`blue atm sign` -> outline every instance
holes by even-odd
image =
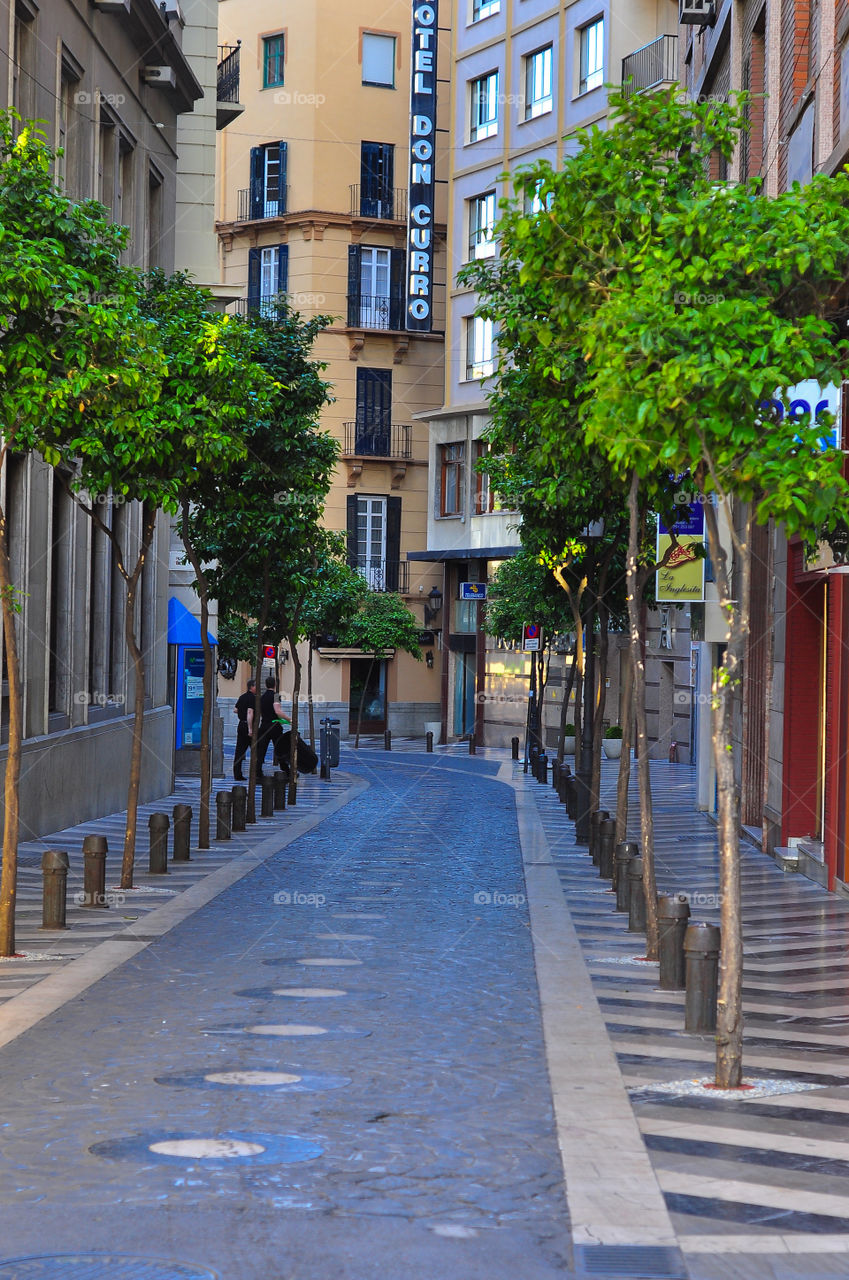
[[[469,582],[464,582],[460,584],[460,600],[480,600],[485,601],[487,597],[487,585],[483,583]]]

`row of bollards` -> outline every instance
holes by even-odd
[[[716,1009],[721,932],[718,926],[700,922],[691,923],[688,896],[680,892],[658,895],[658,935],[659,987],[664,990],[685,990],[685,1031],[699,1035],[716,1031]],[[611,881],[616,897],[615,910],[628,915],[628,932],[645,933],[647,925],[642,859],[638,845],[630,841],[616,842],[616,824],[606,810],[597,810],[590,815],[589,844],[590,857],[599,870],[599,877]],[[558,766],[557,793],[562,801],[570,775],[567,766]]]
[[[43,893],[42,930],[66,929],[67,880],[70,864],[67,852],[62,850],[46,850],[42,857]],[[106,863],[108,844],[106,837],[88,834],[83,841],[83,892],[78,904],[84,908],[109,908],[106,886]],[[229,840],[234,832],[244,832],[247,825],[247,786],[239,785],[216,794],[216,840]],[[149,816],[149,874],[163,875],[168,873],[168,836],[172,820],[167,813],[154,813]],[[174,806],[172,861],[190,862],[192,807],[182,803]],[[275,811],[286,809],[286,775],[279,769],[272,776],[262,780],[262,817],[271,817]]]

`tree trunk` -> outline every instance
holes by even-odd
[[[540,751],[545,751],[544,702],[550,668],[550,642],[545,648],[541,648],[537,655],[538,667],[538,679],[537,683],[538,693],[538,727],[539,747]],[[546,664],[546,650],[548,654],[548,660]]]
[[[657,898],[653,841],[654,835],[651,787],[650,781],[645,689],[645,667],[642,648],[641,607],[645,576],[638,571],[639,537],[639,478],[636,470],[633,474],[628,497],[629,517],[629,536],[626,572],[629,625],[633,674],[633,697],[635,706],[641,829],[641,849],[643,860],[643,881],[646,903],[646,954],[649,959],[656,960],[658,955]]]
[[[143,745],[145,685],[145,664],[143,651],[136,638],[136,607],[138,587],[143,574],[155,527],[156,508],[145,516],[143,511],[142,539],[133,573],[127,575],[120,548],[113,537],[112,548],[127,587],[125,601],[125,639],[133,662],[134,678],[134,711],[130,770],[127,805],[127,813],[120,886],[123,891],[133,888],[133,876]]]
[[[251,738],[251,743],[246,820],[248,824],[256,823],[256,787],[257,783],[259,727],[261,716],[260,700],[261,696],[261,679],[265,642],[265,635],[270,609],[270,567],[269,560],[267,556],[263,565],[263,602],[257,628],[255,704]]]
[[[214,672],[213,649],[208,636],[209,614],[209,592],[207,580],[190,537],[189,528],[189,503],[185,499],[182,505],[182,539],[187,558],[196,576],[196,589],[200,602],[200,617],[201,639],[204,656],[203,701],[201,728],[200,761],[200,800],[198,846],[207,850],[210,846],[210,808],[212,781],[211,727],[212,721],[214,689]]]
[[[630,652],[620,651],[624,661],[620,661],[620,676],[623,694],[621,711],[622,745],[617,783],[616,840],[617,844],[627,839],[627,832],[629,805],[628,797],[630,781],[631,763],[631,754],[633,742],[633,666]]]
[[[354,747],[358,750],[361,730],[362,717],[366,693],[376,660],[376,654],[373,654],[365,681],[363,687],[358,708],[357,727]]]
[[[307,686],[309,730],[310,746],[314,751],[316,739],[313,694],[313,659],[314,653],[313,640],[311,636],[309,641],[307,671]]]
[[[288,804],[293,807],[297,802],[297,751],[299,708],[299,696],[301,684],[302,664],[298,653],[296,635],[290,635],[288,639],[293,663],[293,683],[291,729],[288,796]]]
[[[733,692],[742,681],[742,665],[749,625],[752,507],[747,505],[742,539],[736,541],[737,604],[732,603],[731,579],[726,556],[720,542],[715,508],[707,503],[705,507],[711,555],[714,564],[720,608],[728,619],[727,643],[722,665],[715,673],[712,685],[713,721],[713,745],[717,782],[721,947],[718,985],[715,1084],[722,1088],[737,1088],[742,1083],[742,1045],[743,1037],[742,982],[743,951],[739,846],[739,801],[734,770],[732,735]]]
[[[600,624],[596,668],[598,673],[594,720],[593,749],[593,762],[591,788],[591,811],[600,809],[600,788],[603,738],[604,730],[603,721],[606,708],[607,691],[606,684],[609,654],[609,612],[603,601],[603,592],[601,588],[598,609]]]
[[[0,956],[9,957],[15,955],[15,925],[19,820],[19,789],[23,733],[22,714],[22,690],[17,640],[15,591],[12,581],[5,510],[0,506],[0,595],[2,601],[3,638],[6,658],[6,671],[9,687],[9,728],[8,749],[4,779],[4,824],[2,854],[2,875],[0,879]]]

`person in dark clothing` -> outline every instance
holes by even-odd
[[[243,762],[249,748],[252,734],[255,705],[255,698],[256,682],[254,678],[248,679],[246,691],[237,700],[234,707],[234,712],[238,719],[236,741],[233,768],[233,776],[235,780],[244,781]]]
[[[263,769],[269,741],[273,742],[273,758],[283,759],[280,749],[284,721],[287,726],[290,720],[285,715],[275,690],[276,683],[274,677],[270,676],[265,680],[266,687],[260,699],[260,716],[258,750],[258,779],[263,777]]]

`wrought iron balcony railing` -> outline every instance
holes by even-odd
[[[380,188],[375,186],[354,183],[350,188],[351,197],[350,208],[351,216],[381,220],[407,221],[407,189]]]
[[[242,222],[280,217],[286,213],[288,208],[288,185],[278,190],[278,196],[272,199],[264,198],[253,200],[250,188],[238,190],[237,221]]]
[[[363,557],[359,557],[354,567],[366,581],[371,590],[379,592],[397,592],[406,593],[409,589],[409,563],[405,561],[392,561]]]
[[[344,423],[344,453],[348,455],[403,460],[410,459],[412,455],[412,428],[411,424],[385,423],[364,423],[353,421]]]
[[[231,102],[235,103],[239,102],[240,80],[240,44],[235,46],[223,45],[218,47],[219,60],[217,70],[217,101],[222,102]]]
[[[622,84],[623,92],[626,96],[650,90],[664,84],[670,84],[678,80],[678,54],[677,47],[678,39],[676,35],[663,35],[656,40],[624,57],[622,61]]]

